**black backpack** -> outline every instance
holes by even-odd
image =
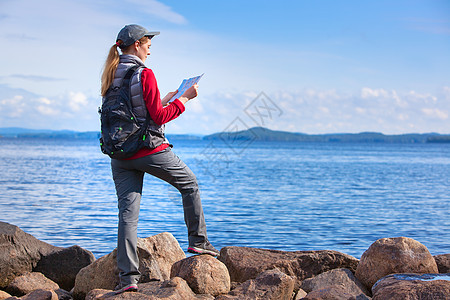
[[[146,132],[149,122],[148,115],[144,124],[139,123],[132,110],[131,97],[130,91],[131,77],[139,66],[132,66],[127,72],[119,87],[110,87],[103,99],[102,105],[99,109],[101,124],[101,132],[100,143],[101,151],[106,154],[115,159],[125,159],[130,157],[143,147],[146,146]]]

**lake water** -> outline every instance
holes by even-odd
[[[215,142],[174,140],[174,152],[191,167],[199,181],[209,237],[216,248],[234,245],[294,251],[328,249],[340,251],[358,257],[378,238],[404,236],[413,238],[427,246],[432,255],[450,253],[450,144],[386,144],[296,143],[246,143],[232,146]],[[65,247],[76,244],[93,252],[97,258],[112,251],[116,244],[117,218],[117,204],[108,157],[101,153],[96,140],[4,139],[0,140],[0,220],[16,225],[37,238],[57,246]],[[171,232],[177,239],[183,249],[187,249],[187,237],[180,198],[177,190],[148,174],[145,178],[139,225],[139,237],[146,237],[165,231]]]

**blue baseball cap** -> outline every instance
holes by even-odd
[[[149,31],[145,28],[139,25],[134,24],[130,24],[122,28],[118,34],[116,41],[117,43],[120,39],[123,42],[120,47],[127,47],[131,45],[136,41],[140,39],[145,36],[152,38],[152,37],[160,34],[160,32],[159,31],[155,31],[151,32]]]

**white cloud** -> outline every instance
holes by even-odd
[[[49,106],[39,105],[37,108],[38,112],[44,116],[56,116],[60,113],[57,110]]]
[[[88,104],[87,97],[81,92],[70,92],[68,96],[69,100],[69,107],[70,107],[72,111],[77,112],[79,111]]]
[[[428,93],[426,94],[421,94],[413,90],[407,94],[407,97],[410,97],[416,99],[420,99],[422,102],[430,104],[435,104],[438,100],[439,99],[435,96]]]
[[[270,95],[274,101],[282,107],[284,111],[283,116],[273,122],[269,127],[277,129],[309,133],[347,132],[377,131],[389,134],[412,132],[437,132],[446,133],[450,132],[450,126],[448,119],[450,108],[450,101],[447,101],[443,95],[424,94],[414,91],[403,91],[366,88],[361,89],[359,93],[349,94],[345,92],[336,91],[325,98],[320,95],[327,94],[326,91],[308,89],[290,94],[286,97],[286,92]]]
[[[43,97],[42,97],[38,99],[38,102],[43,103],[41,104],[49,105],[51,104],[51,100],[47,98]]]
[[[137,9],[142,10],[142,12],[146,13],[152,16],[177,24],[186,24],[187,22],[185,17],[178,13],[174,12],[172,8],[158,1],[152,0],[148,0],[144,1],[140,0],[128,0],[126,1],[137,7]]]
[[[329,114],[330,112],[329,108],[327,107],[318,107],[318,110],[324,114]]]
[[[0,112],[2,112],[2,117],[5,118],[13,118],[20,117],[22,114],[24,110],[25,106],[23,102],[23,96],[21,95],[14,95],[13,97],[9,98],[1,99],[0,102]]]
[[[11,77],[25,80],[29,81],[38,82],[48,82],[61,81],[65,79],[61,78],[55,78],[43,76],[35,75],[16,74],[12,74]]]
[[[443,120],[444,120],[448,119],[448,113],[442,110],[438,109],[427,108],[423,108],[422,111],[424,114],[430,117],[437,118]]]
[[[10,98],[2,99],[0,102],[1,105],[9,105],[13,106],[19,104],[19,103],[23,98],[23,96],[19,95],[15,95],[14,97]]]
[[[189,110],[195,113],[200,113],[204,112],[203,106],[201,101],[191,101],[191,103],[189,103]]]
[[[395,101],[396,105],[400,107],[405,108],[409,105],[408,104],[406,101],[402,100],[400,96],[398,95],[396,91],[392,91],[392,97]]]
[[[443,90],[442,88],[444,94],[447,100],[448,98],[450,101],[450,87],[445,86],[444,88],[443,86]]]
[[[397,116],[398,120],[403,121],[405,121],[409,119],[409,116],[407,114],[401,113]]]
[[[388,97],[389,93],[386,90],[382,89],[373,89],[365,87],[361,89],[361,98],[365,99],[372,98],[384,98]]]
[[[355,110],[358,114],[365,114],[367,110],[365,109],[360,107],[356,107]]]
[[[22,90],[9,88],[0,84],[0,95],[7,95],[9,96],[3,98],[0,96],[0,127],[19,127],[34,128],[57,129],[70,129],[83,131],[96,130],[99,126],[96,101],[89,98],[81,92],[69,92],[50,98],[28,93]]]

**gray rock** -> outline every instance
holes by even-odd
[[[89,251],[76,245],[68,248],[58,249],[42,257],[39,261],[33,271],[44,273],[43,274],[48,278],[56,282],[62,288],[69,291],[74,287],[76,276],[80,270],[95,261],[94,255]]]
[[[312,278],[307,279],[302,282],[301,287],[304,290],[309,293],[309,292],[323,289],[329,286],[337,285],[341,285],[345,288],[345,292],[351,295],[357,296],[361,294],[370,295],[370,293],[365,287],[353,274],[350,270],[342,268],[331,270],[318,275]]]
[[[13,295],[18,296],[22,296],[30,293],[34,291],[39,289],[50,290],[55,290],[59,289],[59,285],[47,278],[41,273],[35,272],[31,272],[17,277],[12,281],[10,283],[6,289],[6,291]]]
[[[450,299],[450,281],[448,280],[448,276],[444,277],[444,274],[425,274],[421,275],[417,274],[393,274],[382,278],[372,287],[373,300],[398,299],[418,300],[425,299],[435,299],[446,300]],[[447,278],[446,281],[442,279]]]
[[[262,272],[256,279],[250,279],[240,285],[226,295],[221,295],[215,299],[217,300],[260,300],[290,300],[293,294],[295,279],[283,273],[277,269],[273,269]]]
[[[26,233],[16,226],[4,222],[0,222],[0,288],[5,288],[16,277],[26,273],[31,272],[43,255],[45,255],[59,248],[36,239],[31,235]]]
[[[232,281],[243,282],[247,280],[256,278],[262,271],[278,268],[281,272],[294,277],[299,281],[309,278],[330,270],[338,268],[345,268],[355,271],[359,260],[346,254],[331,250],[309,251],[296,251],[292,252],[275,250],[230,246],[232,247],[225,247],[221,249],[219,259],[227,266]]]
[[[387,275],[397,273],[438,273],[437,265],[433,257],[425,246],[419,242],[407,237],[398,237],[396,238],[383,238],[376,241],[364,252],[359,263],[355,274],[358,279],[370,290],[377,280]]]
[[[435,255],[434,258],[438,268],[439,273],[450,273],[450,254],[442,254],[440,255]]]
[[[179,261],[173,264],[171,272],[171,277],[182,277],[196,294],[209,294],[215,296],[228,293],[231,285],[229,273],[225,265],[220,261],[209,255],[199,255],[195,256],[192,256]]]

